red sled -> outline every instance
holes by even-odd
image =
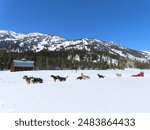
[[[139,74],[133,75],[131,76],[134,77],[144,77],[144,72],[140,72]]]

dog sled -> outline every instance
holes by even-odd
[[[140,72],[140,73],[130,76],[132,77],[144,77],[144,72]]]

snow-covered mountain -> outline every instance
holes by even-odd
[[[114,42],[108,42],[96,39],[88,38],[79,39],[75,40],[68,40],[58,36],[52,35],[43,34],[39,33],[36,33],[22,34],[11,31],[7,31],[1,30],[0,33],[0,49],[6,50],[8,53],[9,51],[16,52],[35,51],[36,52],[46,49],[50,51],[68,50],[71,49],[83,50],[92,51],[105,51],[111,53],[109,54],[119,55],[125,58],[131,59],[134,60],[142,61],[146,62],[150,62],[150,52],[142,51],[135,50],[124,47]]]

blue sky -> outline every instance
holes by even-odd
[[[69,39],[91,38],[95,38],[106,41],[113,41],[118,43],[126,47],[139,50],[150,50],[150,0],[0,0],[0,30],[11,30],[20,33],[24,33],[37,32],[57,35]]]

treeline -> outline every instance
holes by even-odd
[[[31,51],[21,53],[13,52],[7,52],[3,50],[0,50],[0,69],[3,70],[5,69],[6,70],[11,68],[12,64],[14,59],[20,60],[23,58],[28,59],[26,60],[31,60],[35,61],[35,69],[38,70],[46,70],[65,69],[110,69],[108,68],[117,69],[123,69],[127,67],[128,60],[118,55],[111,54],[105,51],[95,51],[77,50],[71,49],[73,50],[67,50],[53,51],[43,50],[39,52],[35,52]],[[145,63],[141,63],[136,61],[135,64],[130,65],[129,67],[142,68],[150,68],[150,65]]]

